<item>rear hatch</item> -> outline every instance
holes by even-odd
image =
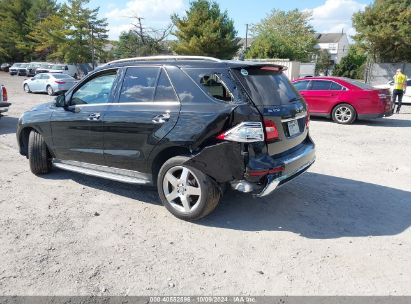
[[[309,119],[306,105],[303,99],[283,72],[283,67],[272,65],[254,65],[245,67],[233,69],[233,73],[242,86],[245,90],[248,96],[259,111],[262,117],[265,126],[266,134],[266,140],[269,154],[273,156],[292,149],[299,145],[306,139],[308,132],[308,125]]]

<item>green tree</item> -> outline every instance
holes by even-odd
[[[31,0],[15,0],[11,1],[7,0],[0,0],[0,59],[7,61],[22,61],[28,57],[28,51],[24,44],[26,35],[30,32],[30,28],[27,26],[26,21],[28,13],[31,7]]]
[[[333,73],[336,76],[346,77],[354,79],[364,79],[364,70],[367,57],[364,53],[359,50],[356,46],[351,46],[346,56],[342,58],[341,62],[335,66]]]
[[[186,55],[197,55],[210,56],[225,59],[230,59],[236,54],[240,47],[238,38],[236,38],[237,33],[235,29],[233,20],[228,17],[227,11],[221,12],[219,5],[215,2],[204,0],[196,0],[190,3],[190,7],[186,12],[186,16],[180,17],[176,14],[172,16],[172,21],[176,29],[173,34],[179,39],[171,46],[176,53]]]
[[[377,0],[370,5],[362,12],[355,13],[352,20],[357,33],[354,38],[364,51],[366,51],[375,61],[386,62],[402,62],[411,60],[411,0]]]
[[[274,10],[258,24],[253,27],[251,31],[255,39],[251,46],[246,54],[246,58],[278,58],[302,61],[307,61],[311,59],[316,41],[313,28],[310,24],[311,17],[311,13],[300,11],[296,9],[291,11]]]
[[[70,63],[86,63],[98,60],[105,52],[104,48],[108,41],[107,28],[108,24],[106,19],[99,19],[98,16],[99,8],[91,9],[85,7],[89,2],[89,0],[68,0],[68,4],[63,4],[61,11],[63,17],[67,24],[66,41],[64,44],[64,61]]]
[[[329,71],[332,67],[331,57],[328,51],[326,50],[319,50],[317,55],[316,66],[316,74],[320,74],[321,73],[325,75],[329,75]]]

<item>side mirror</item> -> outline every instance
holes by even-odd
[[[65,96],[64,94],[57,96],[55,100],[56,101],[55,103],[56,107],[65,107],[67,106]]]

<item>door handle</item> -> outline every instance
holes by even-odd
[[[89,121],[96,121],[100,120],[101,115],[99,114],[101,113],[91,113],[88,118]]]
[[[153,116],[152,122],[156,124],[161,124],[166,122],[171,118],[170,113],[163,113],[165,114],[158,115],[154,117]]]

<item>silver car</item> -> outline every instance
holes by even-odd
[[[76,84],[77,80],[70,76],[65,74],[45,73],[41,73],[30,79],[26,79],[23,83],[23,87],[24,91],[28,93],[35,92],[45,92],[51,96],[57,94],[55,93],[64,92],[68,90]]]

